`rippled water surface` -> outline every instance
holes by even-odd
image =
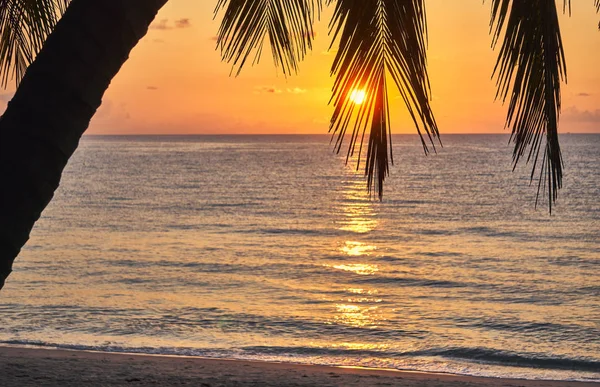
[[[507,136],[481,136],[445,136],[445,147],[437,155],[424,157],[417,137],[401,135],[395,142],[395,162],[382,202],[370,200],[361,175],[332,152],[327,137],[274,136],[204,137],[86,137],[66,170],[60,189],[36,227],[0,297],[0,343],[29,344],[79,349],[174,354],[426,370],[482,375],[566,379],[600,379],[600,135],[563,135],[567,176],[552,217],[543,205],[534,210],[536,187],[530,187],[528,168],[512,170]]]

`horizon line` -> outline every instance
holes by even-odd
[[[138,133],[109,133],[105,134],[97,133],[84,133],[82,137],[121,136],[125,137],[144,136],[178,136],[182,137],[199,136],[333,136],[329,133]],[[494,132],[490,133],[474,132],[452,132],[440,135],[440,137],[451,135],[511,135],[511,133],[505,132]],[[562,132],[558,135],[583,134],[600,134],[600,132]],[[394,133],[393,136],[419,136],[419,133]]]

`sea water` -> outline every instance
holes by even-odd
[[[562,135],[566,184],[550,216],[544,202],[535,209],[536,185],[530,186],[529,167],[513,169],[507,135],[449,135],[436,155],[424,156],[417,136],[397,136],[394,140],[394,164],[381,202],[366,191],[363,173],[332,152],[327,136],[85,137],[65,171],[60,189],[36,226],[0,296],[0,343],[7,345],[31,345],[72,349],[249,359],[314,364],[361,366],[538,379],[600,380],[600,135]]]

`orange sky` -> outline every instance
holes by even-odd
[[[316,47],[303,64],[298,75],[286,79],[276,71],[267,52],[259,65],[246,68],[238,78],[229,77],[230,65],[221,62],[213,40],[218,28],[218,20],[213,20],[213,10],[216,0],[170,0],[161,12],[149,33],[135,50],[105,95],[104,104],[92,122],[88,134],[143,134],[242,133],[327,133],[332,107],[328,105],[332,83],[329,73],[333,55],[327,51],[330,41],[327,35],[327,23],[331,10],[326,11],[317,29]],[[427,0],[429,35],[429,65],[433,97],[432,105],[442,133],[476,132],[493,133],[504,132],[505,107],[499,102],[494,102],[495,84],[490,78],[497,54],[490,49],[489,23],[490,1],[483,4],[481,0]],[[573,16],[560,16],[568,64],[568,83],[563,90],[563,113],[560,132],[600,132],[600,59],[600,34],[597,30],[600,15],[596,15],[592,0],[573,1]],[[400,100],[393,99],[392,127],[395,133],[413,133],[414,129]],[[0,104],[7,99],[6,92],[0,96]]]

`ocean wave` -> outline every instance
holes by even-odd
[[[371,360],[379,358],[389,364],[394,364],[392,360],[404,360],[412,358],[442,358],[448,360],[454,360],[465,361],[469,363],[523,368],[574,371],[592,373],[590,379],[594,380],[600,376],[600,359],[594,359],[582,357],[570,358],[523,352],[519,353],[479,347],[471,348],[464,347],[442,348],[435,348],[411,351],[397,352],[386,350],[359,350],[344,348],[265,346],[251,346],[227,349],[221,348],[159,347],[130,347],[107,344],[89,345],[52,343],[32,340],[7,340],[0,341],[0,345],[21,346],[30,346],[47,348],[115,353],[124,353],[179,356],[190,356],[216,358],[253,359],[283,358],[300,360],[303,356],[310,363],[315,364],[336,365],[336,359],[360,359],[367,358]]]
[[[519,353],[478,347],[474,348],[461,347],[445,348],[435,348],[402,352],[370,350],[356,350],[341,348],[290,347],[271,347],[253,346],[241,348],[245,351],[257,354],[273,354],[322,355],[376,357],[398,358],[411,357],[442,357],[450,359],[457,359],[475,362],[481,362],[507,366],[534,368],[554,369],[598,372],[600,368],[600,359],[554,357],[533,353]]]
[[[67,331],[85,334],[91,334],[100,337],[107,335],[125,338],[142,332],[145,337],[161,338],[166,332],[175,337],[202,340],[203,334],[198,335],[199,330],[229,334],[254,334],[285,337],[292,339],[301,339],[309,337],[343,340],[348,336],[365,341],[381,341],[401,338],[424,339],[428,333],[418,329],[403,329],[399,327],[353,326],[335,321],[318,321],[297,317],[266,316],[249,313],[233,313],[217,308],[178,308],[166,313],[156,314],[150,311],[139,309],[97,308],[70,306],[57,306],[52,308],[37,308],[25,311],[12,309],[8,307],[0,307],[5,322],[13,324],[18,321],[28,321],[28,325],[20,325],[9,330],[0,328],[0,334],[24,334],[38,331],[42,327],[49,324],[58,327],[58,331]]]
[[[582,340],[592,342],[600,336],[600,329],[595,327],[570,324],[563,324],[547,322],[524,321],[513,318],[485,317],[475,318],[469,318],[461,317],[452,320],[456,326],[484,330],[491,330],[511,332],[543,338],[549,342],[579,341]]]
[[[447,280],[438,280],[423,278],[417,278],[393,276],[385,276],[379,275],[377,276],[362,276],[355,279],[351,282],[359,284],[376,284],[383,285],[388,284],[393,285],[406,286],[442,288],[459,288],[466,287],[469,285],[462,282]]]
[[[415,351],[409,354],[416,356],[437,356],[481,362],[492,363],[509,366],[551,369],[574,370],[596,372],[600,369],[600,359],[591,359],[583,357],[576,358],[554,357],[546,355],[534,353],[504,351],[485,348],[472,348],[456,347],[454,348],[447,348],[431,349],[420,351]]]

